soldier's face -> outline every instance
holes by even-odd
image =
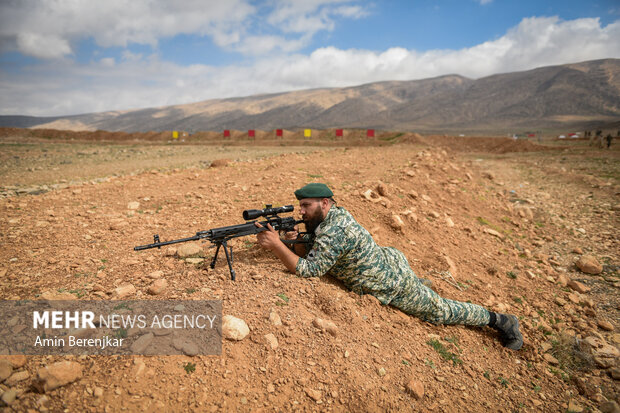
[[[306,231],[313,232],[324,219],[322,207],[321,203],[321,199],[314,199],[308,198],[300,200],[300,210],[304,223],[306,227]]]

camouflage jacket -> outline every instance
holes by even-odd
[[[344,208],[333,205],[324,220],[316,229],[314,242],[306,256],[298,260],[296,267],[296,275],[303,277],[318,277],[328,273],[341,281],[350,289],[359,294],[371,294],[384,304],[388,304],[401,290],[413,273],[404,255],[395,248],[378,246],[368,231],[361,226]]]

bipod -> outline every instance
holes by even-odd
[[[227,239],[216,242],[217,248],[214,256],[210,266],[211,269],[214,269],[219,251],[223,245],[227,261],[232,281],[235,281],[236,277],[235,271],[232,269],[233,255],[232,247],[227,247]]]

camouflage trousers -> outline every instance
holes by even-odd
[[[475,326],[484,326],[488,324],[490,320],[490,314],[485,308],[479,305],[469,303],[465,303],[441,297],[435,292],[421,283],[419,279],[413,274],[405,279],[402,290],[391,300],[390,304],[406,313],[435,324],[457,324]]]

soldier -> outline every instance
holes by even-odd
[[[371,294],[384,304],[395,306],[406,313],[436,324],[458,324],[474,326],[488,326],[499,331],[502,344],[511,350],[519,350],[523,344],[523,338],[519,330],[518,319],[513,315],[494,313],[478,305],[445,299],[423,284],[410,267],[403,253],[393,247],[379,247],[370,234],[344,208],[336,206],[332,192],[325,184],[311,183],[294,192],[299,201],[302,218],[309,234],[304,236],[310,243],[310,247],[306,249],[295,243],[294,252],[283,243],[276,231],[268,224],[268,230],[257,234],[257,240],[260,246],[272,251],[283,263],[289,271],[301,277],[319,277],[327,273],[342,281],[346,287],[358,294]],[[298,237],[297,233],[287,233],[284,238],[293,239]]]

